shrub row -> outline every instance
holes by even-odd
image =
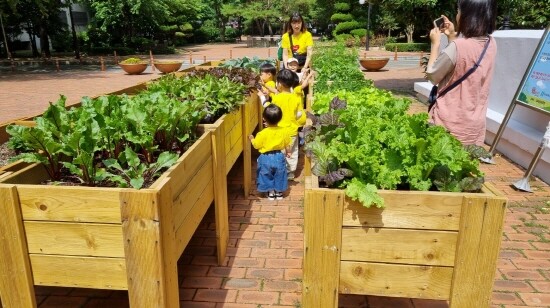
[[[386,43],[385,45],[385,49],[390,51],[394,51],[397,47],[397,52],[405,52],[430,51],[430,44],[426,43]]]

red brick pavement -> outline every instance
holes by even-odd
[[[216,265],[214,218],[213,212],[209,212],[201,224],[178,263],[180,282],[180,298],[182,307],[236,307],[240,308],[277,307],[301,307],[301,290],[303,247],[303,178],[299,172],[298,180],[291,184],[288,195],[283,201],[268,201],[259,197],[255,192],[247,198],[242,196],[242,168],[236,167],[229,173],[230,225],[230,240],[226,262],[221,266]],[[501,250],[495,278],[492,307],[550,307],[550,236],[548,232],[550,225],[550,186],[533,177],[530,182],[533,193],[518,192],[509,185],[522,177],[525,170],[503,157],[496,157],[496,165],[481,165],[487,180],[501,190],[509,199]],[[117,291],[44,287],[36,287],[37,300],[40,308],[53,307],[128,307],[127,292]],[[340,295],[340,307],[401,308],[425,308],[448,307],[447,302],[411,299],[348,295]],[[412,82],[422,78],[421,69],[404,68],[374,73],[367,73],[367,77],[375,79],[375,84],[381,88],[396,89],[400,92],[412,93]],[[44,89],[44,95],[57,95],[59,89],[92,88],[97,79],[84,80],[68,77],[61,82],[51,83],[49,87],[42,87],[40,79],[34,80],[32,89]],[[211,49],[205,45],[195,48],[196,52],[222,58],[229,48],[218,45]],[[130,77],[120,74],[105,84],[121,89],[120,80]],[[267,49],[251,49],[249,55],[267,56]],[[425,106],[415,102],[412,107],[414,112],[425,110]],[[240,47],[234,49],[233,56],[239,57],[244,55]],[[0,96],[0,106],[4,106],[9,96]],[[105,87],[91,93],[87,95],[109,92]],[[15,91],[20,83],[13,83],[9,87]],[[0,80],[0,89],[4,90],[5,78]],[[30,109],[31,107],[15,104],[21,109]]]

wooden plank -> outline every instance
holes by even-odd
[[[30,164],[23,167],[18,170],[14,170],[11,174],[2,178],[0,182],[4,183],[19,184],[37,184],[50,179],[46,169],[42,164]]]
[[[380,296],[386,296],[410,298],[437,299],[443,300],[448,298],[451,286],[452,272],[452,268],[448,267],[404,265],[377,263],[343,261],[341,264],[340,277],[340,285],[339,292],[346,294],[364,294]],[[461,306],[464,307],[479,307],[477,306]]]
[[[241,110],[242,110],[242,128],[243,136],[241,140],[242,141],[243,163],[243,189],[244,197],[247,198],[250,194],[252,182],[252,168],[251,147],[251,143],[248,136],[254,130],[250,128],[255,124],[252,123],[250,118],[252,115],[253,106],[254,102],[252,96],[249,96],[248,100]]]
[[[26,234],[29,252],[36,254],[87,256],[118,257],[123,259],[124,255],[122,231],[121,225],[58,222],[29,221],[24,223]]]
[[[2,185],[0,188],[0,243],[1,247],[0,252],[0,291],[2,304],[6,307],[37,307],[34,290],[32,275],[25,236],[25,232],[16,187],[13,185]]]
[[[157,192],[152,190],[141,190],[137,191],[128,189],[121,192],[121,207],[124,247],[126,258],[127,279],[129,296],[131,306],[150,307],[175,307],[166,297],[167,289],[172,287],[166,285],[167,278],[164,266],[164,243],[161,232],[161,224],[167,224],[167,228],[171,227],[171,222],[164,222],[160,220],[160,201]]]
[[[477,269],[475,287],[475,295],[480,304],[478,307],[485,305],[490,308],[493,284],[500,250],[500,246],[503,232],[503,228],[506,211],[507,199],[503,197],[486,198],[486,209],[484,212],[483,227],[479,243],[481,244],[478,250],[478,256],[476,267]]]
[[[208,204],[212,203],[213,199],[213,170],[212,160],[211,159],[204,163],[200,170],[194,175],[192,175],[192,180],[177,198],[173,202],[173,215],[174,225],[176,229],[182,224],[186,216],[188,215],[195,203],[204,197],[204,190],[208,188],[212,190],[211,194],[212,198],[204,201]]]
[[[204,190],[202,195],[196,203],[192,205],[191,209],[180,225],[180,226],[176,228],[176,254],[181,255],[186,247],[203,218],[206,213],[212,202],[207,200],[213,200],[214,196],[213,186],[215,185],[211,182],[208,187]]]
[[[122,189],[114,188],[80,187],[39,186],[29,185],[18,185],[18,190],[22,209],[23,219],[28,220],[62,221],[85,222],[110,223],[121,224],[119,194]]]
[[[179,298],[178,277],[177,262],[180,256],[176,250],[176,240],[175,233],[176,229],[174,223],[174,209],[173,205],[171,187],[169,178],[159,191],[160,228],[161,232],[162,256],[162,263],[159,265],[163,266],[164,287],[164,296],[167,307],[179,307]]]
[[[216,232],[217,248],[218,264],[222,264],[225,262],[225,258],[227,247],[229,240],[229,228],[227,182],[225,154],[225,145],[224,138],[225,134],[224,127],[220,126],[217,130],[211,132],[212,142],[212,156],[214,179],[214,196],[215,210]]]
[[[231,150],[226,156],[225,160],[226,170],[226,175],[228,174],[234,165],[241,153],[243,149],[242,146],[242,139],[239,139],[239,143],[234,146]]]
[[[174,200],[185,188],[204,163],[211,158],[211,141],[210,132],[206,131],[196,143],[190,148],[179,158],[177,163],[168,170],[165,173],[164,177],[171,177],[172,193],[172,199]],[[151,186],[151,190],[157,188],[158,179],[154,186]]]
[[[124,258],[79,257],[71,256],[37,255],[31,254],[30,257],[35,284],[43,286],[52,286],[75,287],[104,289],[127,290],[126,269]]]
[[[426,265],[453,266],[455,254],[457,238],[457,232],[422,230],[394,229],[382,228],[354,228],[344,228],[342,231],[342,245],[341,260],[352,261],[360,261],[407,264]]]
[[[383,227],[394,228],[427,229],[438,230],[457,231],[459,226],[460,213],[463,194],[457,193],[426,192],[410,191],[387,191],[379,190],[378,192],[385,202],[385,208],[381,209],[373,207],[367,208],[358,202],[351,201],[347,197],[343,221],[343,226]]]
[[[506,199],[499,197],[487,199],[482,197],[466,196],[464,200],[457,246],[455,268],[450,299],[450,307],[490,307],[491,291],[502,234],[502,228],[506,205]]]
[[[343,192],[336,190],[321,190],[314,189],[305,191],[304,208],[304,259],[302,303],[304,307],[338,307],[338,289],[340,270],[341,232],[341,225],[344,200]]]

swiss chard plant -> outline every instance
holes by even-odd
[[[212,123],[222,115],[235,110],[240,105],[244,103],[244,95],[248,93],[245,89],[248,87],[237,81],[232,81],[230,76],[223,75],[219,76],[206,73],[201,75],[190,74],[182,78],[171,75],[166,76],[148,86],[148,92],[161,92],[184,103],[191,101],[203,106],[205,113],[204,123]]]
[[[124,96],[105,96],[94,99],[83,98],[81,106],[66,110],[64,96],[51,105],[42,116],[35,119],[36,125],[32,127],[12,125],[6,129],[12,136],[9,142],[9,146],[21,153],[13,159],[21,159],[27,162],[35,162],[44,163],[52,181],[62,181],[63,167],[71,174],[69,178],[75,179],[80,184],[90,186],[116,186],[141,188],[144,183],[149,183],[171,164],[185,151],[187,145],[195,139],[196,126],[204,115],[203,106],[193,101],[181,101],[158,92],[144,92],[132,97]]]

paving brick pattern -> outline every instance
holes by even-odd
[[[300,171],[296,181],[292,182],[284,201],[268,201],[256,192],[245,198],[242,194],[242,171],[238,163],[228,176],[229,192],[230,241],[226,261],[219,267],[216,259],[214,213],[209,210],[178,263],[181,307],[242,308],[275,307],[301,307],[301,291],[303,248],[303,177]],[[492,307],[518,308],[523,307],[550,307],[550,186],[536,178],[532,178],[530,183],[533,193],[518,192],[509,185],[522,177],[525,170],[503,157],[497,156],[495,165],[481,165],[487,180],[501,190],[509,200],[502,242],[494,284]],[[44,287],[36,287],[36,295],[40,308],[105,307],[128,307],[127,291],[116,291]],[[21,95],[36,95],[36,101],[45,101],[39,96],[59,93],[58,89],[74,89],[77,96],[77,89],[90,88],[90,95],[108,92],[108,88],[93,88],[98,80],[75,74],[68,74],[67,78],[51,81],[45,80],[50,86],[41,86],[41,79],[35,79],[31,84],[36,93],[29,93],[21,89],[26,83],[23,79],[9,84],[10,90]],[[414,299],[348,295],[340,295],[340,307],[401,308],[439,308],[448,307],[447,302]],[[396,89],[398,93],[412,94],[412,82],[423,79],[421,69],[413,68],[403,68],[376,72],[367,72],[366,76],[375,80],[375,84],[381,88]],[[194,51],[220,58],[229,50],[218,45],[213,48],[202,46],[195,47]],[[267,49],[252,49],[245,53],[239,46],[233,56],[267,55]],[[107,83],[111,86],[121,89],[128,76],[120,74]],[[11,102],[14,97],[0,93],[0,104],[3,116],[6,109],[2,108]],[[12,106],[11,112],[22,109],[26,112],[37,106],[24,106],[20,103]],[[423,111],[427,107],[417,102],[412,105],[412,112]],[[8,79],[0,78],[0,89],[4,89]]]

